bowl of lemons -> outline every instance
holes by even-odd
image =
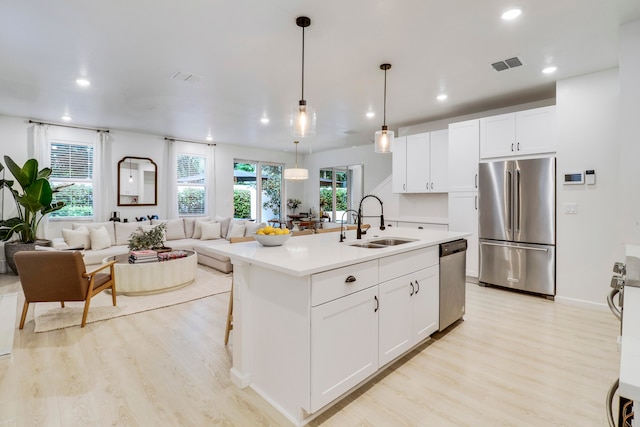
[[[279,228],[270,226],[266,226],[257,230],[253,236],[261,245],[266,246],[279,246],[283,244],[288,240],[292,233],[286,228]]]

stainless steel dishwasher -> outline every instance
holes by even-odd
[[[439,269],[440,277],[439,281],[440,285],[439,310],[439,331],[442,331],[459,319],[465,314],[465,292],[466,270],[466,259],[467,239],[462,239],[454,241],[445,243],[440,245],[440,260]]]

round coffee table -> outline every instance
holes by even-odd
[[[132,264],[128,262],[129,254],[111,256],[104,259],[103,264],[113,260],[119,261],[114,266],[114,270],[117,294],[132,295],[145,295],[168,291],[189,285],[195,280],[197,269],[197,255],[195,251],[189,250],[183,250],[188,254],[186,257],[158,262]]]

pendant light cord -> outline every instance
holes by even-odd
[[[301,99],[304,100],[304,54],[305,50],[304,45],[305,45],[304,40],[305,40],[304,35],[305,31],[305,27],[302,27],[302,90],[302,94]]]
[[[386,126],[386,102],[387,82],[387,69],[385,69],[384,72],[384,83],[383,112],[383,126]]]

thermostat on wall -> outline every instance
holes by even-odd
[[[586,170],[585,172],[586,178],[586,182],[588,185],[592,185],[595,184],[595,170]]]
[[[564,184],[584,184],[584,174],[581,172],[572,172],[568,173],[564,173]]]

